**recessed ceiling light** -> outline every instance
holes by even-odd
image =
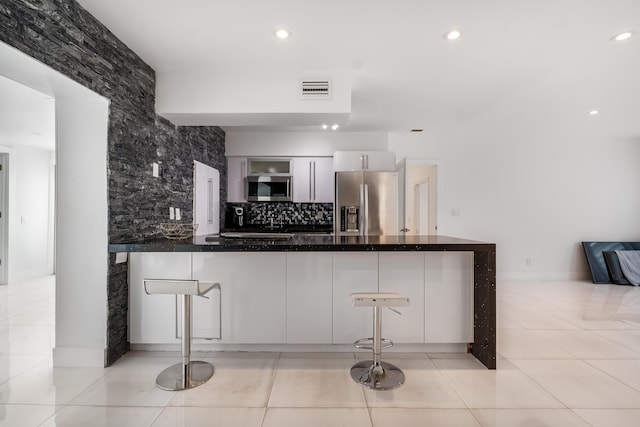
[[[337,124],[335,124],[331,126],[332,130],[337,130],[339,127],[339,125]]]
[[[326,130],[328,127],[328,125],[327,124],[323,124],[322,127],[322,128]]]
[[[590,112],[589,110],[589,115],[590,115],[594,116],[599,114],[599,110],[591,110]]]
[[[461,32],[458,30],[452,30],[444,34],[444,38],[448,40],[456,40],[461,37]]]
[[[284,29],[277,29],[275,33],[276,37],[280,39],[285,39],[289,38],[291,34],[290,33],[288,30]]]
[[[627,31],[618,34],[613,37],[612,38],[613,41],[623,41],[628,39],[633,36],[634,33],[631,31]]]

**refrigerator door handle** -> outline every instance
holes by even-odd
[[[359,230],[358,234],[363,236],[363,232],[365,225],[365,202],[364,204],[365,196],[365,184],[360,184],[359,206],[358,215],[358,226]]]
[[[360,234],[364,236],[368,235],[369,229],[369,207],[368,188],[368,184],[363,184],[363,206],[362,208],[363,212],[362,217],[364,218],[363,225],[362,229]]]

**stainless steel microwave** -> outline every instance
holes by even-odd
[[[292,179],[291,175],[249,175],[246,179],[246,192],[248,201],[292,201]]]

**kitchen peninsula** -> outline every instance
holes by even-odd
[[[201,307],[215,307],[218,313],[205,315],[205,322],[216,324],[214,336],[198,335],[198,321],[194,321],[194,337],[207,338],[199,341],[220,346],[253,345],[252,349],[272,349],[278,346],[313,345],[326,347],[347,344],[371,333],[371,313],[350,306],[349,295],[354,292],[397,292],[411,298],[411,305],[403,310],[403,315],[385,314],[384,334],[400,345],[431,345],[432,351],[450,351],[452,344],[469,351],[489,369],[496,369],[496,353],[495,244],[442,236],[346,236],[296,234],[287,239],[245,239],[197,236],[192,240],[161,240],[127,244],[111,244],[108,249],[113,253],[129,252],[130,302],[130,340],[132,345],[177,343],[175,322],[176,304],[170,297],[161,303],[159,312],[154,319],[148,304],[156,303],[157,296],[144,295],[140,281],[144,276],[156,278],[192,279],[220,282],[221,295],[212,297],[213,302],[202,299]],[[204,310],[194,306],[194,317]]]
[[[176,328],[177,307],[172,296],[160,301],[157,296],[144,295],[141,282],[142,277],[185,279],[220,282],[221,294],[194,306],[194,337],[205,338],[194,342],[213,343],[221,349],[250,345],[249,349],[276,349],[280,346],[306,345],[313,349],[348,344],[371,333],[371,311],[351,307],[348,296],[354,292],[398,292],[410,298],[411,304],[399,317],[390,312],[385,315],[383,333],[401,346],[406,345],[409,351],[423,351],[423,346],[431,346],[429,351],[463,351],[468,350],[489,369],[496,369],[495,244],[442,236],[345,236],[298,234],[286,239],[246,239],[198,236],[190,240],[161,240],[127,244],[111,244],[108,249],[113,253],[129,252],[130,308],[129,338],[132,345],[177,343]],[[198,324],[208,324],[199,332]]]

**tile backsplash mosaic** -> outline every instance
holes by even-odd
[[[244,208],[246,219],[247,226],[294,225],[322,225],[333,226],[333,203],[304,203],[282,202],[258,202],[256,203],[227,203],[227,209],[234,206],[240,206]]]

